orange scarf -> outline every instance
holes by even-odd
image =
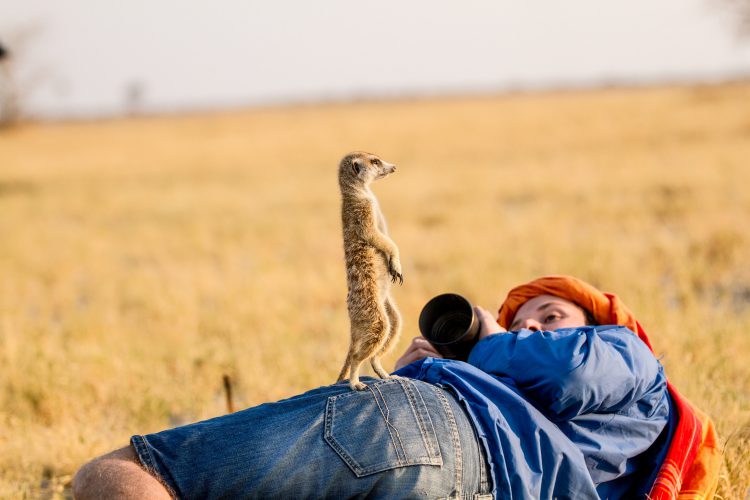
[[[668,381],[667,386],[678,415],[678,423],[664,461],[647,498],[656,500],[677,499],[707,499],[713,497],[718,480],[721,456],[714,424],[709,417],[689,402]],[[653,351],[648,336],[630,311],[615,295],[603,292],[576,278],[565,276],[549,276],[540,278],[512,289],[499,310],[498,323],[505,328],[509,326],[521,305],[531,298],[545,294],[553,295],[572,301],[590,313],[599,325],[611,324],[625,326],[635,333]]]

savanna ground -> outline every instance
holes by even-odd
[[[496,310],[508,288],[543,274],[574,274],[618,295],[638,314],[672,380],[686,396],[714,417],[726,452],[717,495],[729,499],[746,498],[750,482],[750,85],[597,91],[251,110],[242,112],[65,124],[30,124],[0,132],[0,498],[63,497],[72,473],[87,459],[127,443],[129,436],[226,413],[221,375],[231,375],[239,406],[279,399],[335,380],[349,343],[336,171],[339,158],[352,149],[370,150],[399,165],[397,173],[374,186],[401,251],[405,283],[394,292],[406,323],[400,343],[385,361],[390,368],[416,331],[417,316],[423,304],[435,294],[453,290],[488,308]]]

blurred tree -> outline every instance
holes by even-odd
[[[128,115],[133,116],[140,114],[143,108],[143,103],[146,90],[146,84],[139,80],[135,80],[126,84],[124,88],[124,102],[125,110]]]
[[[740,35],[744,37],[750,37],[750,0],[723,0],[723,2],[728,8],[732,10],[736,18],[737,27]]]
[[[4,126],[8,126],[16,122],[20,115],[20,111],[17,88],[15,82],[14,73],[12,65],[13,63],[10,51],[0,42],[0,127]]]
[[[31,72],[30,62],[32,58],[30,54],[33,44],[40,36],[42,32],[41,25],[37,23],[29,23],[12,30],[8,30],[0,47],[0,127],[6,127],[16,124],[23,116],[23,108],[29,97],[39,86],[50,78],[49,71],[38,68]]]

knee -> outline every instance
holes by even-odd
[[[127,475],[129,462],[122,458],[118,451],[97,458],[83,465],[74,476],[72,483],[72,490],[75,500],[83,500],[91,498],[115,497],[110,494],[121,489]]]
[[[81,500],[95,497],[97,492],[102,491],[100,483],[105,474],[103,472],[101,459],[97,458],[83,465],[75,474],[72,481],[72,491],[74,499]]]
[[[72,481],[72,490],[74,498],[78,500],[93,498],[170,498],[167,490],[152,476],[141,467],[131,447],[126,447],[97,458],[79,468]]]

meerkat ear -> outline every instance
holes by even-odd
[[[352,162],[352,169],[356,175],[359,175],[361,169],[360,160],[358,159],[354,159]]]

